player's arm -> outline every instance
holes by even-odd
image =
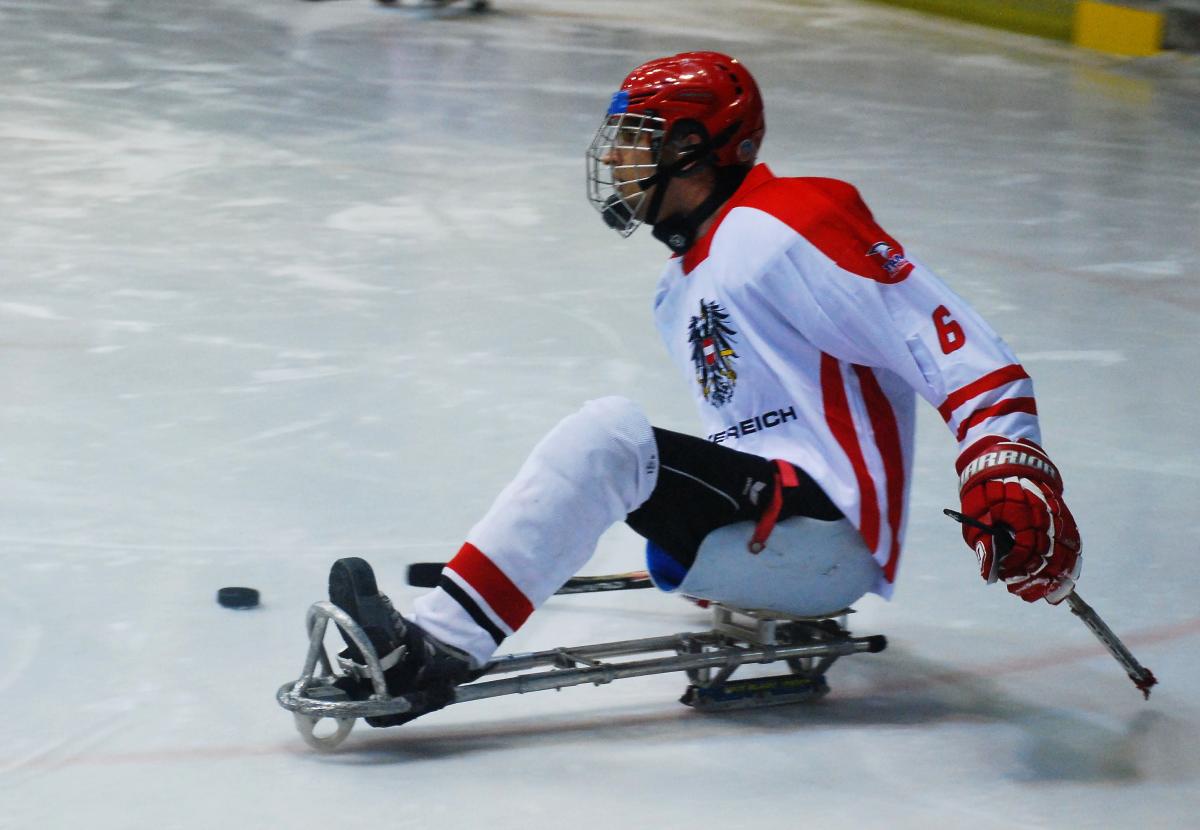
[[[964,540],[977,553],[983,578],[1004,580],[1010,591],[1031,602],[1044,598],[1056,604],[1070,592],[1079,573],[1079,533],[1062,496],[1062,478],[1042,446],[1032,380],[1005,343],[973,309],[920,264],[906,260],[895,245],[875,253],[864,252],[864,261],[851,272],[806,240],[797,254],[805,299],[816,307],[804,320],[803,333],[821,349],[842,360],[893,370],[938,410],[959,445],[958,469],[963,513],[987,525],[1004,527],[1014,539],[1011,551],[1000,562],[990,533],[964,525]]]
[[[1044,598],[1055,605],[1070,593],[1080,572],[1080,539],[1076,523],[1063,498],[1063,481],[1058,469],[1042,447],[1032,380],[999,336],[974,310],[922,267],[913,268],[913,286],[888,286],[899,289],[882,301],[895,307],[895,318],[913,320],[910,326],[930,347],[934,364],[944,381],[931,387],[937,407],[959,444],[957,468],[963,513],[979,522],[1006,530],[1012,537],[1012,549],[1000,560],[992,533],[964,524],[964,540],[977,553],[983,578],[1004,580],[1011,592],[1030,602]],[[923,325],[919,315],[936,302],[928,328]]]

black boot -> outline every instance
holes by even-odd
[[[344,611],[362,627],[385,668],[384,675],[388,692],[394,696],[404,696],[414,707],[406,713],[366,718],[369,725],[376,726],[400,725],[429,712],[442,708],[452,700],[454,686],[477,678],[481,672],[473,670],[466,654],[440,642],[397,612],[387,597],[379,592],[371,566],[364,559],[354,557],[337,560],[331,568],[329,579],[329,600]],[[353,699],[367,699],[373,691],[370,680],[348,678],[337,685],[348,691]],[[360,651],[342,631],[347,648],[342,654],[362,666],[366,663]]]

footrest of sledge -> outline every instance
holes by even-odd
[[[815,701],[829,693],[829,686],[824,676],[808,677],[789,674],[728,681],[710,686],[689,685],[679,702],[702,711],[721,711]]]

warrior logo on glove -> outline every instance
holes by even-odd
[[[732,400],[737,377],[731,361],[739,357],[733,349],[735,330],[728,324],[729,314],[716,302],[706,302],[701,298],[699,316],[691,318],[688,328],[688,336],[692,349],[692,356],[696,371],[696,378],[705,399],[715,407],[720,407]]]
[[[1027,439],[1015,443],[993,435],[965,451],[958,464],[963,515],[1008,534],[1012,546],[1007,552],[992,533],[964,524],[964,539],[978,556],[982,576],[989,581],[1004,580],[1010,592],[1029,602],[1045,599],[1052,604],[1060,603],[1073,589],[1081,569],[1081,544],[1075,520],[1063,500],[1061,476],[1042,448]]]

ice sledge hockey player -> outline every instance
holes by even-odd
[[[853,186],[831,178],[779,178],[756,159],[766,127],[756,80],[738,60],[713,52],[690,52],[647,62],[625,78],[587,152],[589,200],[623,238],[645,223],[673,252],[654,293],[654,319],[673,360],[694,392],[706,438],[653,428],[637,404],[617,396],[591,401],[555,426],[539,443],[445,569],[438,585],[402,617],[380,593],[369,564],[353,557],[333,564],[329,599],[361,623],[383,663],[389,691],[415,702],[408,713],[368,719],[375,726],[399,724],[447,704],[456,685],[474,678],[502,641],[589,559],[602,532],[621,519],[647,540],[648,566],[659,588],[742,607],[767,608],[802,616],[833,613],[871,592],[890,597],[902,548],[912,461],[916,396],[936,407],[957,441],[962,513],[1012,532],[1013,549],[999,562],[990,534],[965,525],[963,538],[978,556],[981,572],[1026,601],[1062,601],[1080,572],[1080,535],[1063,499],[1060,474],[1042,447],[1032,381],[1007,346],[980,316],[879,226]],[[782,521],[788,549],[771,552],[771,533]],[[351,697],[367,698],[370,684],[346,677]]]

